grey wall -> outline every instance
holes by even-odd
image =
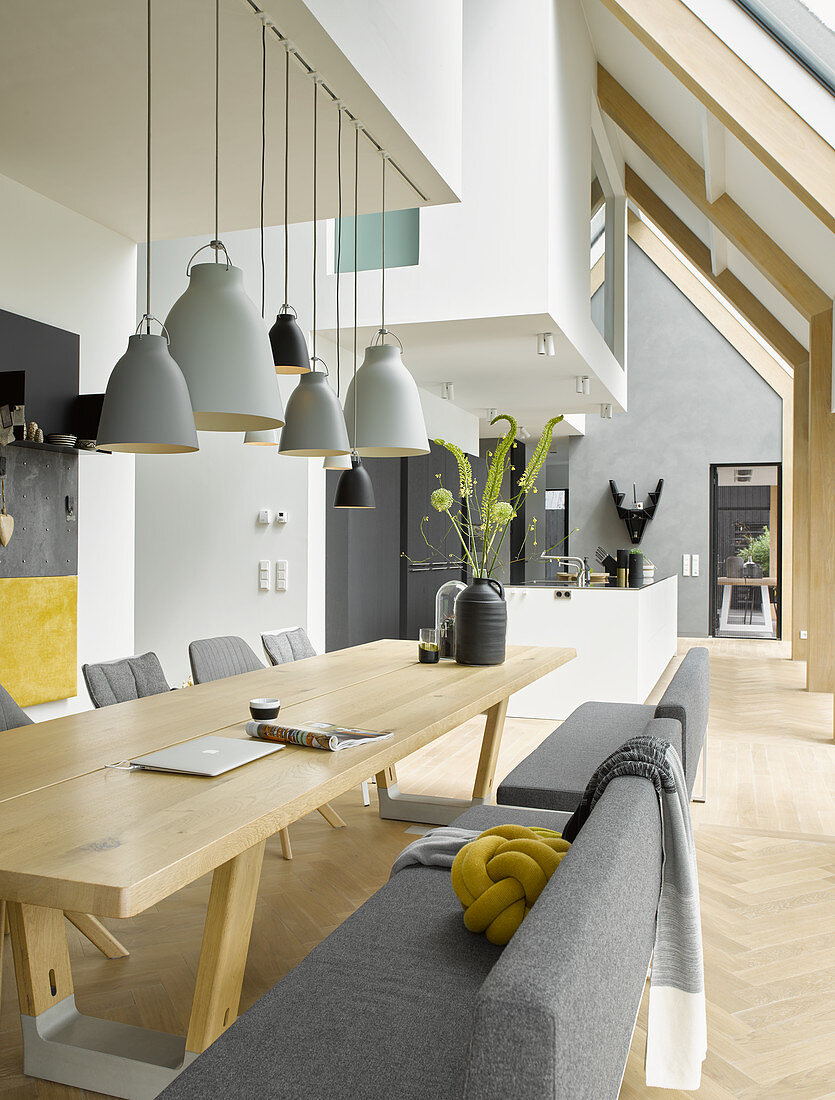
[[[639,499],[644,499],[660,477],[665,479],[663,494],[656,516],[648,525],[640,547],[657,566],[657,578],[681,572],[681,554],[700,554],[700,577],[679,578],[679,634],[690,636],[706,636],[709,625],[709,464],[781,461],[781,399],[636,245],[630,241],[628,309],[629,412],[607,420],[587,415],[585,437],[571,441],[569,477],[569,521],[581,530],[570,539],[571,553],[592,556],[598,544],[612,551],[630,545],[625,525],[617,516],[608,484],[612,477],[631,500],[632,481],[637,481]]]

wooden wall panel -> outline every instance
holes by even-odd
[[[812,318],[810,329],[809,448],[809,646],[807,661],[807,686],[810,691],[835,692],[835,415],[831,411],[831,377],[833,358],[833,317],[831,309]]]

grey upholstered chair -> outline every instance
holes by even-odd
[[[200,684],[265,668],[252,649],[242,638],[235,636],[226,636],[193,641],[189,646],[189,657],[194,683]],[[345,827],[345,822],[328,802],[318,807],[318,811],[333,828]],[[283,854],[286,859],[293,859],[288,829],[284,828],[279,833]]]
[[[257,670],[264,667],[252,649],[241,637],[227,636],[196,640],[189,644],[189,658],[194,684],[204,683]]]
[[[93,707],[100,708],[135,699],[165,693],[171,690],[166,680],[159,660],[154,652],[96,664],[83,664],[82,672]]]
[[[290,627],[274,631],[262,633],[261,637],[264,650],[271,665],[275,666],[316,656],[316,652],[305,630],[300,627]]]
[[[261,636],[263,648],[271,665],[276,666],[301,660],[318,655],[303,627],[289,627],[269,632],[264,632]],[[364,806],[371,806],[367,780],[361,783],[361,792]]]
[[[108,958],[126,957],[130,953],[110,932],[97,917],[86,913],[65,911],[65,916]],[[22,710],[4,687],[0,683],[0,733],[33,724],[33,720]],[[6,902],[0,899],[0,968],[2,964],[3,932],[6,919]]]

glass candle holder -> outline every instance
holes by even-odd
[[[437,631],[433,628],[422,628],[419,632],[419,641],[418,654],[420,663],[428,663],[433,664],[439,662],[439,655],[438,636]]]

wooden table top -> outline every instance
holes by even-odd
[[[576,657],[575,649],[510,645],[504,665],[473,667],[449,662],[419,665],[413,641],[382,641],[163,695],[44,722],[4,735],[0,838],[0,898],[114,917],[133,916],[333,798]],[[250,698],[272,694],[282,698],[282,719],[296,723],[319,721],[393,731],[392,739],[334,753],[293,746],[216,778],[108,769],[104,765],[210,733],[242,739]]]
[[[759,587],[766,586],[773,587],[777,585],[777,579],[774,577],[751,578],[747,577],[718,577],[718,584],[729,586],[750,586]]]

